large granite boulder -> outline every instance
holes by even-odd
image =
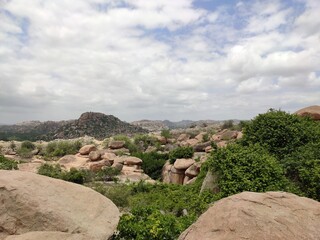
[[[270,240],[318,240],[320,236],[320,203],[314,200],[283,192],[272,192],[262,193],[244,192],[223,199],[217,202],[211,207],[193,224],[180,235],[179,240],[227,240],[249,239]]]
[[[10,235],[19,235],[23,234],[28,237],[28,232],[48,231],[58,232],[50,237],[42,237],[47,233],[34,233],[36,237],[30,239],[75,239],[73,234],[79,235],[78,239],[82,239],[102,240],[109,239],[112,235],[117,226],[119,219],[119,211],[115,205],[107,198],[89,188],[68,182],[39,175],[33,173],[18,171],[10,171],[0,170],[0,240],[6,239],[8,240],[19,239],[28,239],[27,237],[23,238],[18,236],[14,237],[7,237]],[[59,232],[70,234],[60,238],[54,236],[59,236]]]
[[[316,120],[320,121],[320,106],[314,105],[316,106],[310,106],[299,110],[294,113],[298,115],[301,116],[308,116],[315,120]]]

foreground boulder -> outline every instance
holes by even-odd
[[[119,210],[109,199],[90,189],[79,185],[27,172],[17,171],[10,171],[0,170],[0,239],[12,240],[17,239],[61,239],[83,239],[102,240],[109,239],[112,235],[116,227],[119,220]],[[11,235],[21,235],[21,237],[17,236],[8,236]],[[72,234],[77,234],[77,238]],[[43,233],[36,233],[39,231]]]
[[[320,233],[320,203],[314,200],[288,193],[280,192],[254,193],[252,192],[245,192],[228,197],[217,202],[203,214],[202,214],[198,220],[180,235],[179,240],[219,240],[226,239],[230,240],[245,239],[274,240],[314,240],[319,239]]]

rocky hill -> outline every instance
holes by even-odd
[[[145,133],[148,131],[138,126],[134,126],[128,123],[122,121],[112,115],[106,115],[102,113],[86,112],[81,115],[79,119],[64,121],[51,121],[41,122],[35,121],[12,125],[8,125],[0,126],[0,140],[9,140],[13,139],[24,140],[33,140],[31,141],[40,140],[67,139],[81,137],[87,135],[98,139],[102,139],[118,134],[126,134]]]

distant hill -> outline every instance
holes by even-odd
[[[191,120],[184,120],[176,122],[174,122],[167,120],[162,120],[164,121],[158,120],[139,120],[141,121],[135,121],[130,123],[134,125],[141,127],[148,130],[149,131],[160,131],[164,129],[173,129],[186,128],[195,127],[197,126],[202,127],[215,124],[223,124],[224,121],[206,120],[193,121]]]
[[[147,133],[148,131],[138,126],[135,126],[120,120],[112,115],[106,115],[102,113],[86,112],[81,115],[79,119],[64,121],[51,121],[41,122],[37,121],[25,122],[13,125],[6,125],[0,126],[0,140],[9,140],[13,139],[20,140],[42,140],[65,139],[69,139],[81,137],[87,135],[99,139],[103,139],[110,136],[120,134],[126,134]]]

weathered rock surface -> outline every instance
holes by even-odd
[[[93,145],[86,145],[82,147],[79,151],[80,154],[83,155],[87,155],[92,151],[93,151],[97,150],[95,146]]]
[[[111,143],[110,141],[109,148],[114,149],[120,149],[124,147],[125,143],[125,141],[112,141]]]
[[[29,232],[24,234],[18,235],[14,235],[6,237],[5,240],[87,240],[88,238],[89,237],[81,234],[74,234],[61,232],[51,231],[38,231],[36,232]]]
[[[316,105],[314,106],[310,106],[299,110],[294,113],[300,116],[308,116],[315,120],[316,120],[320,121],[320,106]]]
[[[91,151],[89,154],[89,159],[92,161],[96,161],[101,160],[101,153],[98,151]]]
[[[192,225],[180,235],[179,240],[227,240],[249,239],[270,240],[319,240],[320,234],[320,203],[314,200],[283,192],[271,192],[263,193],[243,192],[218,201],[210,208]]]
[[[63,232],[71,234],[82,234],[93,240],[104,240],[109,238],[113,234],[119,220],[119,211],[115,205],[107,198],[88,188],[75,184],[27,172],[17,171],[10,171],[0,170],[0,229],[0,239],[4,239],[9,235],[17,235],[29,232],[42,231],[50,231]],[[59,238],[59,240],[64,239],[73,240],[70,235],[70,238]],[[44,238],[41,239],[58,239],[56,238]],[[16,239],[14,238],[7,238],[9,240]],[[17,239],[29,239],[27,238],[16,238]]]
[[[72,168],[81,169],[79,168],[84,168],[86,164],[88,159],[87,158],[71,155],[66,155],[58,160],[59,165],[65,169],[69,171]]]
[[[176,159],[176,161],[174,163],[174,167],[179,170],[184,170],[188,168],[195,163],[195,160],[191,159],[187,159],[181,158],[183,159]]]
[[[136,157],[123,157],[124,159],[124,164],[127,165],[140,165],[142,164],[142,160]]]

